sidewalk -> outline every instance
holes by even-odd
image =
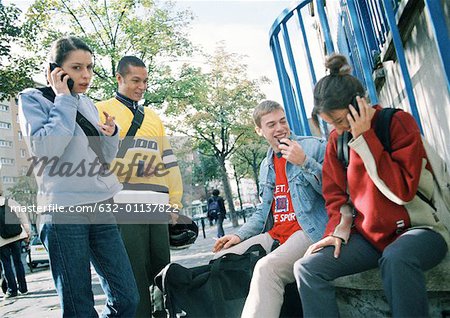
[[[212,249],[215,242],[214,238],[216,238],[217,234],[217,229],[215,225],[210,227],[208,221],[205,225],[205,230],[206,238],[203,237],[201,226],[199,226],[199,235],[195,243],[187,249],[181,250],[171,250],[171,261],[177,263],[186,267],[193,267],[206,264],[211,260],[213,256]],[[231,234],[236,232],[239,228],[239,227],[233,228],[230,220],[226,219],[223,224],[224,228],[225,234]],[[241,226],[243,223],[242,219],[239,219],[239,225]]]
[[[61,317],[61,312],[58,297],[53,284],[49,267],[41,265],[31,273],[27,272],[26,276],[29,292],[27,295],[22,295],[6,300],[0,300],[0,317],[5,318],[27,318],[31,317],[48,318],[52,318]],[[205,228],[206,238],[203,238],[201,227],[199,230],[199,236],[194,244],[187,249],[177,250],[172,250],[171,255],[172,261],[187,267],[192,267],[207,264],[214,254],[211,251],[215,241],[212,237],[216,237],[216,226],[211,227],[206,223]],[[92,268],[92,283],[96,310],[100,313],[102,309],[106,299],[101,288],[100,281],[94,270]],[[225,234],[235,233],[238,228],[233,228],[228,218],[224,223]],[[243,221],[240,219],[238,224],[242,225]],[[25,265],[28,271],[27,265]]]

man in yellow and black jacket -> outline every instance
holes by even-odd
[[[125,187],[114,198],[115,202],[120,204],[120,212],[126,216],[134,216],[132,220],[118,219],[118,223],[135,223],[133,224],[120,224],[120,231],[132,265],[140,296],[140,303],[135,317],[152,317],[151,295],[149,289],[156,274],[166,265],[170,262],[169,239],[167,221],[163,222],[155,216],[168,213],[157,212],[176,212],[182,207],[181,200],[183,192],[181,174],[161,120],[155,112],[147,107],[138,106],[138,102],[142,99],[147,88],[148,74],[145,64],[139,58],[132,56],[125,56],[120,60],[117,70],[118,91],[115,97],[96,104],[101,118],[105,112],[114,117],[117,125],[120,129],[120,138],[126,146],[121,144],[117,157],[110,167]],[[137,111],[144,111],[144,118],[140,127],[136,132],[131,142],[124,142],[124,138],[128,132]],[[152,304],[157,308],[161,304]],[[100,118],[101,123],[105,119]]]

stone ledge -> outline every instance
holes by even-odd
[[[382,290],[381,278],[379,269],[374,269],[365,272],[338,278],[334,281],[335,287],[363,290]],[[427,288],[428,291],[450,291],[450,253],[447,253],[447,255],[439,265],[425,273]]]

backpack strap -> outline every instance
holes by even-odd
[[[401,109],[391,108],[383,108],[379,113],[375,123],[375,128],[374,126],[375,133],[378,138],[387,152],[392,153],[390,133],[390,129],[392,118],[397,111],[401,111]]]
[[[100,135],[96,127],[88,120],[77,110],[76,118],[76,122],[80,127],[88,138],[89,147],[93,150],[102,165],[107,164],[103,153],[101,149],[100,139]],[[51,87],[36,88],[42,92],[43,96],[51,102],[54,103],[56,95]]]
[[[377,137],[383,145],[384,149],[390,153],[392,152],[391,144],[390,131],[390,127],[392,118],[397,111],[401,111],[401,109],[391,108],[383,108],[379,113],[377,118],[375,124],[374,130]],[[342,162],[346,169],[349,164],[349,151],[348,142],[351,140],[352,136],[347,130],[344,133],[338,136],[337,143],[337,154],[338,160]]]
[[[134,114],[134,116],[130,127],[124,139],[121,141],[120,146],[118,152],[116,156],[118,158],[123,158],[125,155],[127,151],[132,145],[134,137],[137,131],[141,126],[145,116],[144,108],[142,105],[138,105],[138,107]]]
[[[96,127],[93,126],[91,122],[87,119],[78,111],[77,112],[76,117],[76,121],[85,134],[88,138],[88,142],[89,146],[94,152],[98,158],[101,164],[103,165],[107,164],[103,153],[101,147],[100,135]]]
[[[347,168],[348,167],[350,158],[349,157],[349,151],[348,142],[351,140],[352,136],[350,132],[344,130],[343,134],[339,135],[338,134],[337,145],[337,156],[338,160],[342,162],[345,168]]]

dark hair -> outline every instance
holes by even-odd
[[[257,127],[261,128],[261,118],[265,115],[270,113],[276,110],[280,109],[284,111],[283,107],[278,103],[274,101],[268,100],[264,100],[257,105],[253,112],[253,118],[254,122]]]
[[[122,74],[120,75],[125,76],[128,72],[128,70],[129,66],[142,67],[146,68],[146,66],[144,62],[140,59],[134,56],[125,56],[123,57],[122,57],[118,64],[117,69],[117,73]]]
[[[347,58],[343,55],[337,54],[333,54],[326,58],[325,66],[329,71],[330,74],[325,76],[315,85],[314,92],[314,107],[312,113],[312,118],[317,127],[319,127],[318,119],[318,115],[322,113],[329,113],[335,110],[348,108],[348,106],[356,95],[363,97],[365,94],[365,89],[359,80],[355,77],[351,75],[351,68],[347,61]]]
[[[220,193],[221,192],[217,189],[214,189],[212,192],[213,196],[218,196]]]
[[[61,66],[71,52],[77,50],[81,50],[86,51],[93,54],[92,50],[89,47],[84,41],[77,37],[71,36],[67,36],[69,37],[64,37],[57,40],[53,43],[50,51],[49,58],[50,62],[53,62]]]

